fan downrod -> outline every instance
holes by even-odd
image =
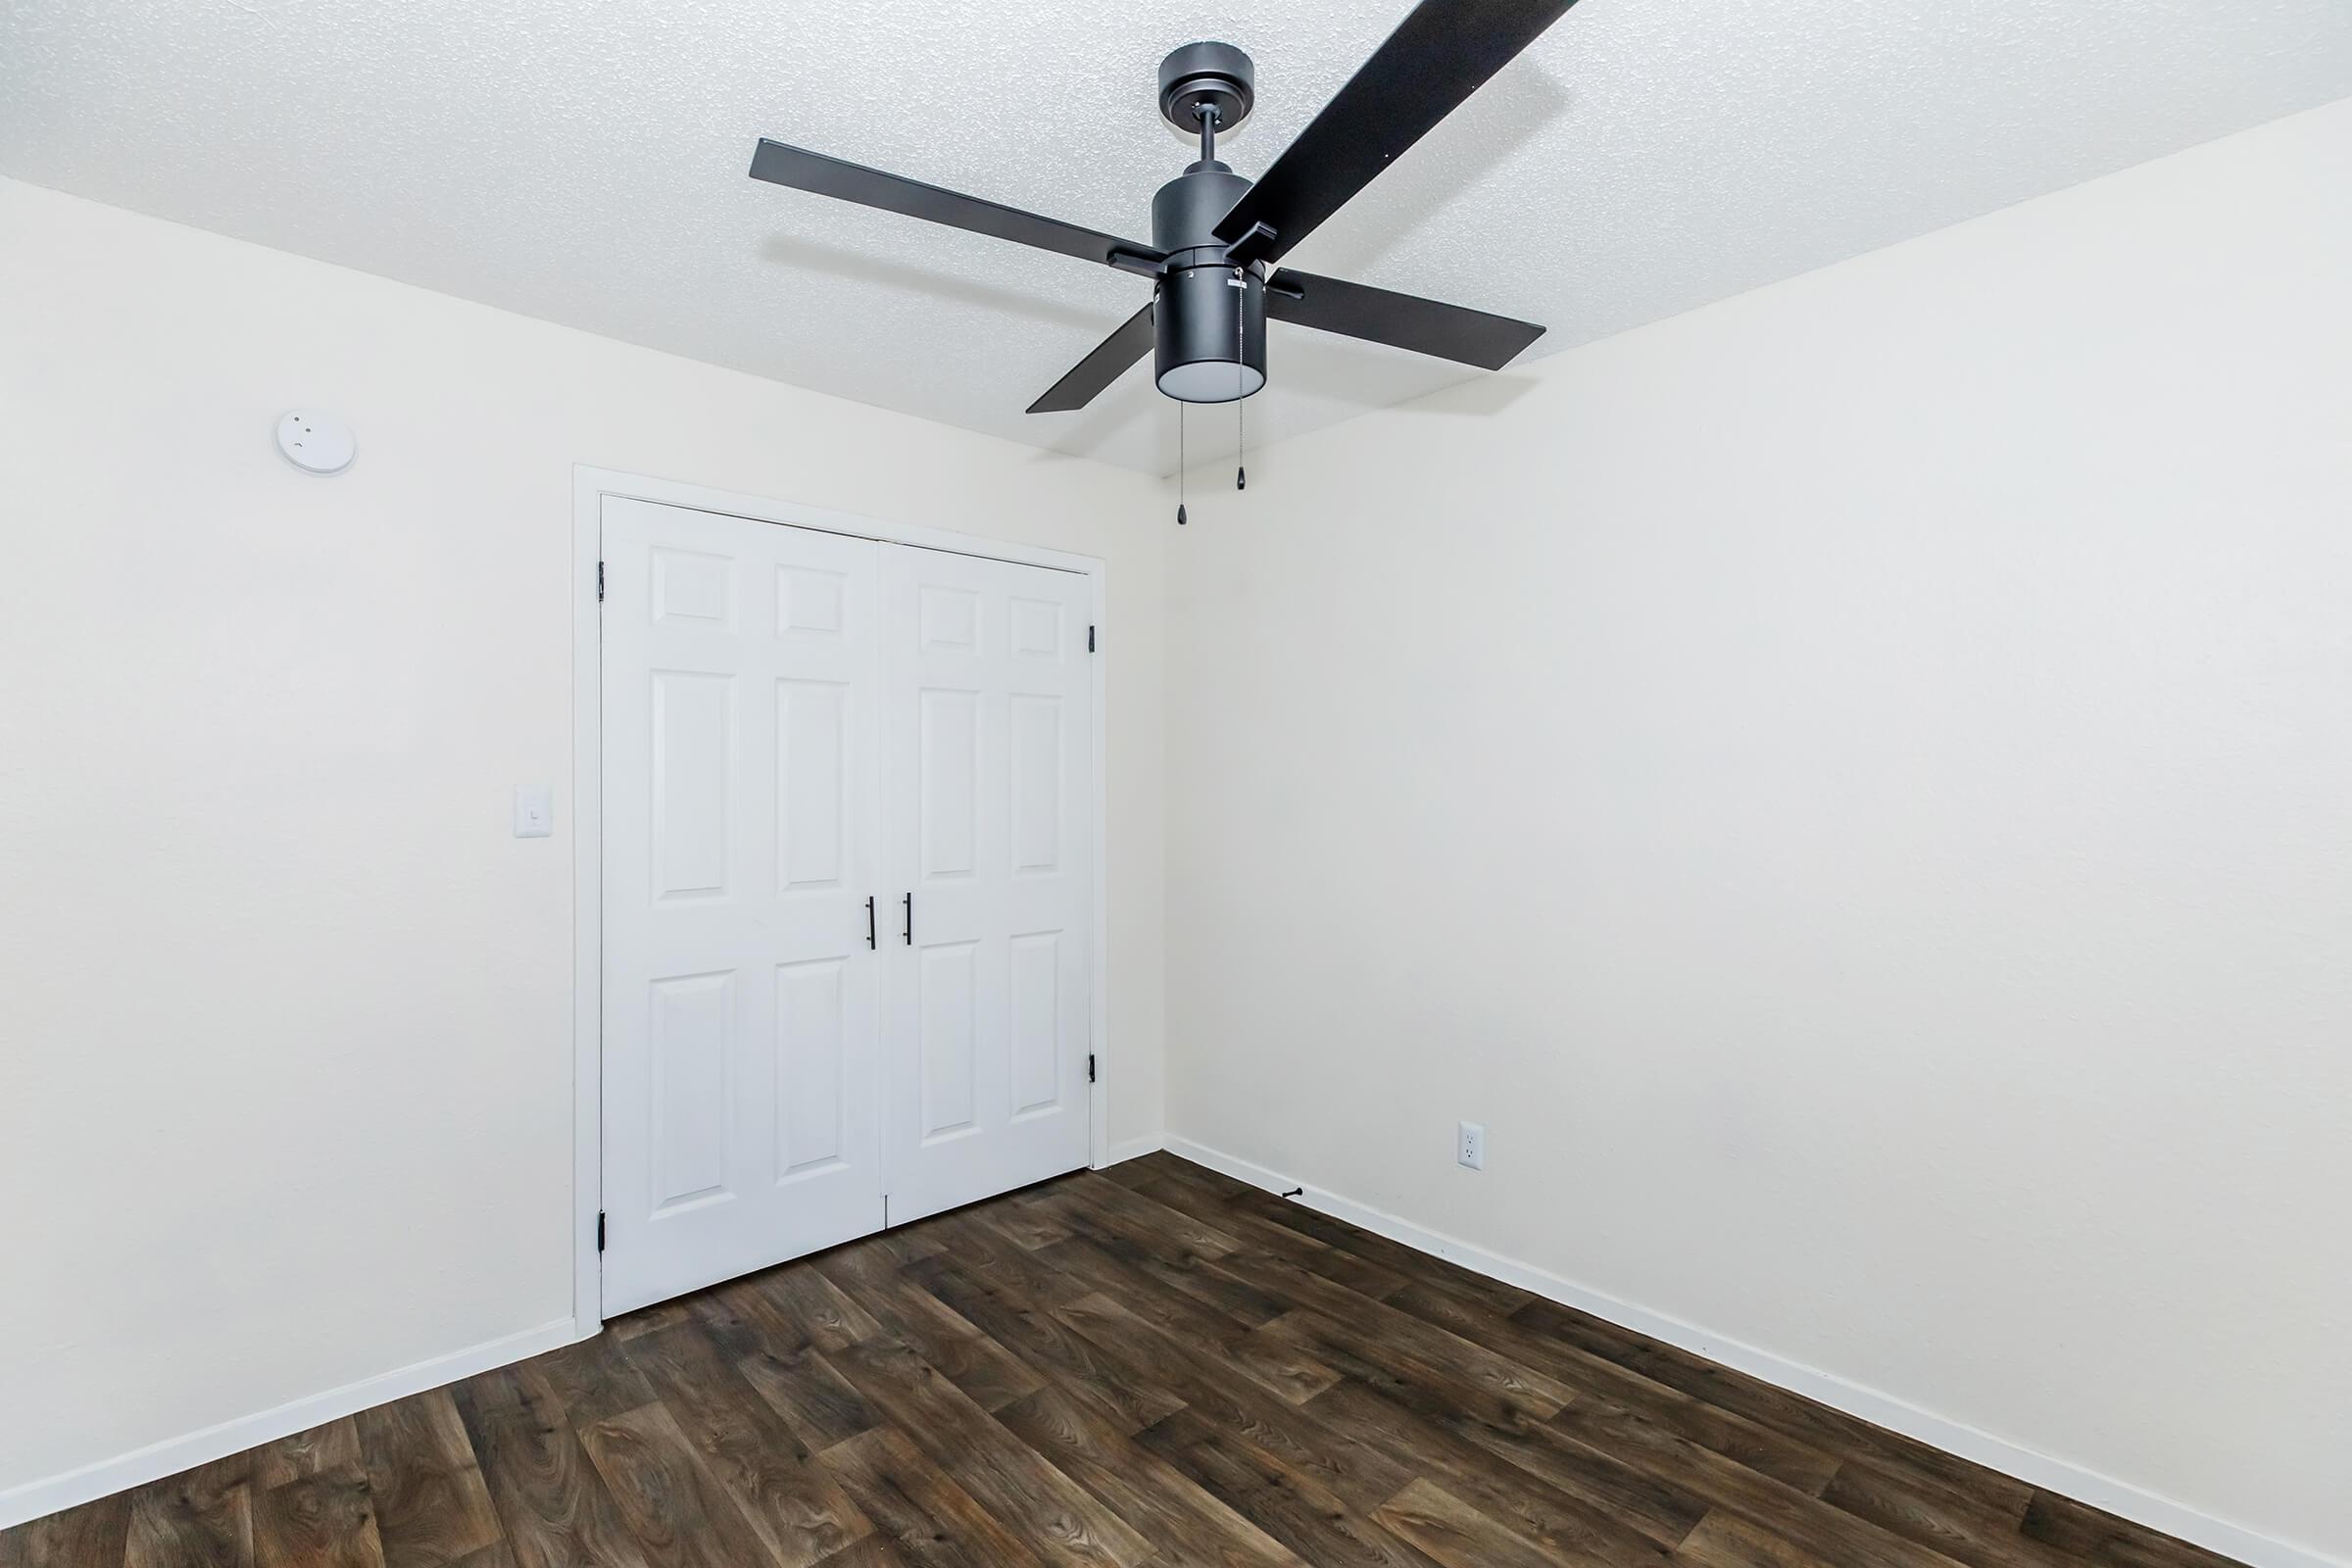
[[[1235,129],[1247,119],[1254,103],[1254,66],[1250,56],[1236,46],[1220,42],[1202,41],[1180,46],[1163,60],[1158,73],[1160,112],[1167,122],[1186,134],[1199,133],[1206,110],[1214,110],[1216,128],[1223,133]]]

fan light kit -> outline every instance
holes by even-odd
[[[768,139],[760,140],[750,171],[755,178],[1049,250],[1152,279],[1153,297],[1028,408],[1032,415],[1081,410],[1151,349],[1158,390],[1179,403],[1235,403],[1267,383],[1267,318],[1413,350],[1489,369],[1500,369],[1544,330],[1508,318],[1279,267],[1282,258],[1562,16],[1574,0],[1423,0],[1256,182],[1216,160],[1216,137],[1246,121],[1256,98],[1253,62],[1239,48],[1219,41],[1190,43],[1167,56],[1159,70],[1158,109],[1171,125],[1200,137],[1200,157],[1153,196],[1149,245],[895,175]]]

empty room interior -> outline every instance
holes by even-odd
[[[1346,0],[886,5],[877,0],[8,0],[0,36],[0,1568],[2352,1568],[2352,6],[2343,1]]]

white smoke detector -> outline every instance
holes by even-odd
[[[349,467],[356,455],[356,440],[348,427],[331,416],[308,411],[294,411],[283,416],[276,426],[276,442],[281,453],[298,468],[316,475],[331,475]]]

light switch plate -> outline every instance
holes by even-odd
[[[516,787],[514,799],[514,835],[517,838],[541,838],[553,836],[552,788],[541,787]]]

